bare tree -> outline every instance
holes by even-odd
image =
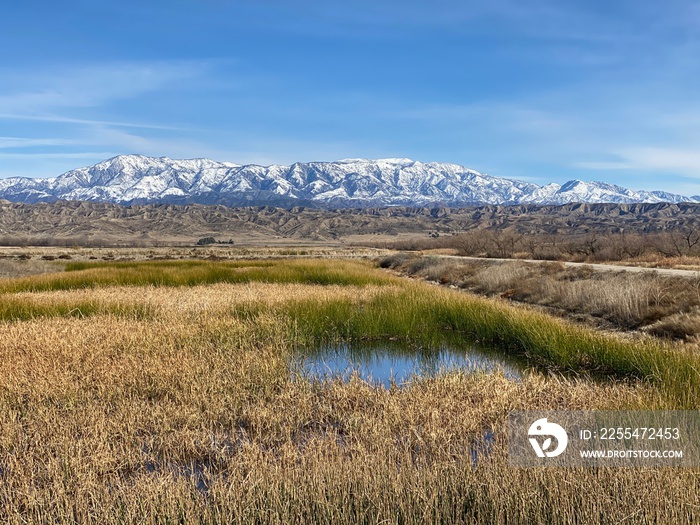
[[[700,229],[694,226],[689,225],[685,225],[681,227],[668,232],[667,237],[668,245],[672,249],[671,253],[666,255],[686,256],[690,255],[696,250],[696,246],[700,243]]]

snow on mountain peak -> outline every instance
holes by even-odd
[[[120,155],[93,165],[69,171],[55,178],[44,179],[18,178],[0,180],[0,199],[28,202],[52,201],[60,199],[114,202],[124,204],[146,202],[189,203],[238,205],[255,203],[292,204],[299,201],[329,206],[385,206],[398,205],[419,206],[436,205],[517,204],[521,203],[550,204],[611,202],[616,203],[647,202],[699,202],[698,196],[692,198],[660,191],[634,191],[603,182],[569,181],[562,185],[552,184],[541,186],[526,182],[490,176],[459,165],[433,162],[423,163],[406,158],[364,159],[345,159],[333,162],[296,163],[290,166],[277,165],[265,166],[223,163],[204,158],[176,160],[165,157],[156,158],[139,155]]]
[[[375,162],[382,162],[390,164],[395,164],[404,166],[409,165],[415,164],[416,162],[411,159],[405,158],[382,158],[384,159],[379,159]]]

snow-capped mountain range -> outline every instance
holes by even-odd
[[[54,178],[12,178],[0,180],[0,199],[31,203],[61,200],[99,201],[123,204],[142,203],[191,203],[237,205],[260,204],[287,205],[301,204],[329,207],[460,205],[489,204],[564,204],[574,202],[594,203],[679,202],[700,202],[700,196],[689,197],[660,191],[635,191],[602,182],[569,181],[563,185],[551,184],[543,186],[521,181],[489,176],[459,165],[443,163],[423,163],[407,159],[347,159],[334,162],[296,163],[290,166],[240,165],[206,159],[176,160],[124,154],[94,165],[70,171]]]

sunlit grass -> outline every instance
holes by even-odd
[[[635,340],[625,339],[574,324],[531,310],[511,306],[502,301],[491,300],[442,289],[420,283],[410,283],[399,289],[395,288],[360,301],[350,297],[340,298],[294,300],[271,307],[262,304],[241,306],[233,310],[240,317],[253,316],[260,311],[275,311],[290,319],[290,330],[297,345],[302,347],[329,341],[368,339],[399,338],[421,345],[438,347],[447,334],[461,334],[465,342],[475,342],[499,349],[503,352],[527,358],[534,365],[564,371],[592,374],[599,377],[630,378],[652,381],[672,406],[679,408],[694,408],[700,395],[700,359],[696,356],[680,352],[671,345],[648,337]]]
[[[88,316],[103,313],[140,316],[149,315],[151,311],[131,301],[97,302],[85,298],[36,301],[14,295],[18,292],[39,292],[114,287],[187,287],[218,284],[270,283],[352,287],[385,286],[385,291],[365,297],[332,294],[321,300],[317,297],[290,297],[282,302],[255,301],[237,305],[230,311],[237,316],[255,315],[258,311],[271,311],[288,319],[290,336],[296,345],[310,345],[332,340],[399,338],[437,347],[447,332],[462,334],[466,341],[490,345],[504,352],[526,357],[539,366],[565,371],[592,372],[598,375],[622,378],[628,377],[653,381],[670,401],[681,407],[692,407],[700,393],[700,361],[697,357],[674,350],[670,344],[649,338],[631,341],[572,324],[532,310],[512,307],[502,301],[486,299],[425,284],[395,278],[365,263],[349,261],[291,260],[272,261],[158,261],[70,263],[66,272],[40,275],[5,281],[0,287],[0,319],[17,320],[56,316]]]
[[[13,322],[0,323],[0,519],[8,523],[447,523],[629,522],[692,523],[700,506],[696,472],[691,469],[515,469],[508,466],[503,424],[509,411],[519,409],[642,409],[691,407],[698,392],[691,371],[696,359],[650,341],[630,342],[506,304],[393,277],[358,261],[278,261],[229,263],[109,264],[6,282],[0,300]],[[446,331],[466,342],[476,340],[560,369],[602,372],[605,381],[532,373],[515,382],[500,374],[454,372],[418,380],[402,388],[383,389],[358,380],[317,382],[295,375],[289,365],[295,346],[335,340],[390,337],[422,342],[441,337]],[[480,447],[486,430],[497,436],[487,454]],[[140,307],[149,315],[120,315],[118,308]],[[226,280],[236,273],[247,274],[243,281]],[[71,313],[76,306],[90,315]]]
[[[328,264],[317,260],[284,260],[275,262],[267,261],[150,261],[128,262],[81,262],[68,264],[65,272],[48,274],[4,281],[0,285],[0,293],[33,292],[65,290],[111,286],[191,286],[220,283],[244,283],[255,282],[278,283],[298,283],[324,285],[358,285],[383,284],[397,280],[359,263],[349,262],[341,266]]]

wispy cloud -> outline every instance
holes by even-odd
[[[575,162],[571,165],[575,167],[587,170],[602,170],[606,171],[611,170],[627,170],[637,168],[633,163],[622,161],[583,161],[581,162]]]
[[[63,64],[42,68],[0,69],[4,84],[0,88],[0,135],[3,131],[8,135],[0,138],[0,154],[3,175],[31,175],[52,176],[74,167],[77,160],[94,161],[122,153],[140,152],[156,155],[175,154],[174,146],[179,143],[185,152],[195,149],[193,142],[176,137],[194,131],[162,121],[148,122],[137,108],[148,108],[145,98],[191,83],[198,85],[205,83],[214,66],[208,61],[124,61],[95,64]],[[149,118],[163,118],[163,114],[155,111]],[[109,118],[118,113],[123,114],[123,119]],[[140,137],[138,130],[149,136]],[[138,132],[129,133],[127,129]]]
[[[700,179],[700,152],[697,148],[693,149],[664,148],[659,147],[634,147],[617,151],[616,154],[621,160],[617,162],[595,162],[581,163],[583,167],[590,169],[622,169],[643,170],[661,172],[678,173]]]
[[[1,147],[60,146],[94,144],[94,140],[87,140],[80,134],[86,129],[127,128],[174,131],[184,131],[183,127],[170,125],[157,122],[151,123],[138,120],[118,120],[99,118],[112,113],[114,104],[124,100],[135,99],[167,89],[170,85],[177,84],[205,76],[211,65],[206,62],[119,62],[98,64],[55,66],[39,73],[32,71],[0,70],[4,83],[0,88],[0,120],[13,123],[32,122],[62,125],[60,139],[29,138],[2,141]]]
[[[0,120],[19,121],[34,121],[86,125],[98,125],[133,128],[153,129],[181,131],[184,131],[190,128],[183,127],[134,122],[113,121],[107,120],[81,119],[55,115],[34,115],[11,113],[0,113]]]
[[[33,160],[54,159],[95,159],[100,160],[117,155],[114,152],[80,152],[50,153],[43,152],[35,153],[8,153],[0,152],[0,159],[29,159]]]
[[[131,98],[161,89],[171,83],[201,75],[208,67],[205,62],[119,62],[96,65],[54,67],[40,73],[21,71],[2,71],[4,87],[0,93],[0,113],[20,115],[41,116],[47,111],[53,111],[63,108],[76,108],[97,107],[111,101]]]
[[[67,146],[80,144],[80,141],[60,138],[38,138],[16,137],[0,137],[0,149],[10,149],[31,148],[43,146]]]

